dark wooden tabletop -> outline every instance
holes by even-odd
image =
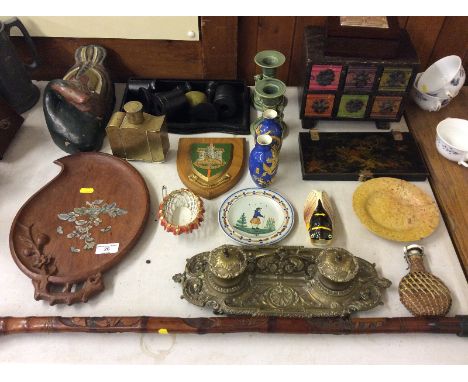
[[[468,86],[465,86],[456,98],[446,107],[437,112],[425,112],[412,102],[408,106],[405,113],[409,129],[413,134],[421,149],[423,156],[426,161],[430,174],[429,180],[435,195],[448,230],[456,250],[466,277],[468,278],[468,169],[446,159],[439,154],[435,146],[436,128],[439,122],[448,117],[468,119]]]

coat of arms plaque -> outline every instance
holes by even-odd
[[[207,199],[212,199],[222,194],[232,188],[239,181],[244,163],[244,152],[245,138],[181,138],[178,145],[177,164],[178,174],[185,186],[197,194]]]

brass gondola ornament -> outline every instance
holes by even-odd
[[[306,248],[298,246],[256,247],[224,245],[211,251],[198,254],[187,260],[185,271],[173,277],[174,281],[182,284],[183,298],[198,306],[210,306],[216,314],[291,317],[340,317],[347,316],[353,312],[371,309],[382,303],[382,292],[391,285],[390,281],[378,275],[374,265],[361,258],[354,256],[343,248]]]

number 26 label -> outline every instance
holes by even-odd
[[[107,244],[100,244],[96,245],[96,254],[113,254],[118,252],[119,244],[120,243],[111,243]]]

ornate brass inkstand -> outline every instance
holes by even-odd
[[[382,303],[381,298],[383,290],[391,285],[389,280],[379,277],[373,264],[355,256],[341,248],[317,249],[291,246],[269,247],[243,247],[224,245],[211,251],[198,254],[188,260],[184,273],[175,275],[173,280],[182,284],[184,298],[197,306],[209,306],[218,314],[232,314],[262,316],[301,317],[329,317],[346,316],[355,311],[369,310]]]

